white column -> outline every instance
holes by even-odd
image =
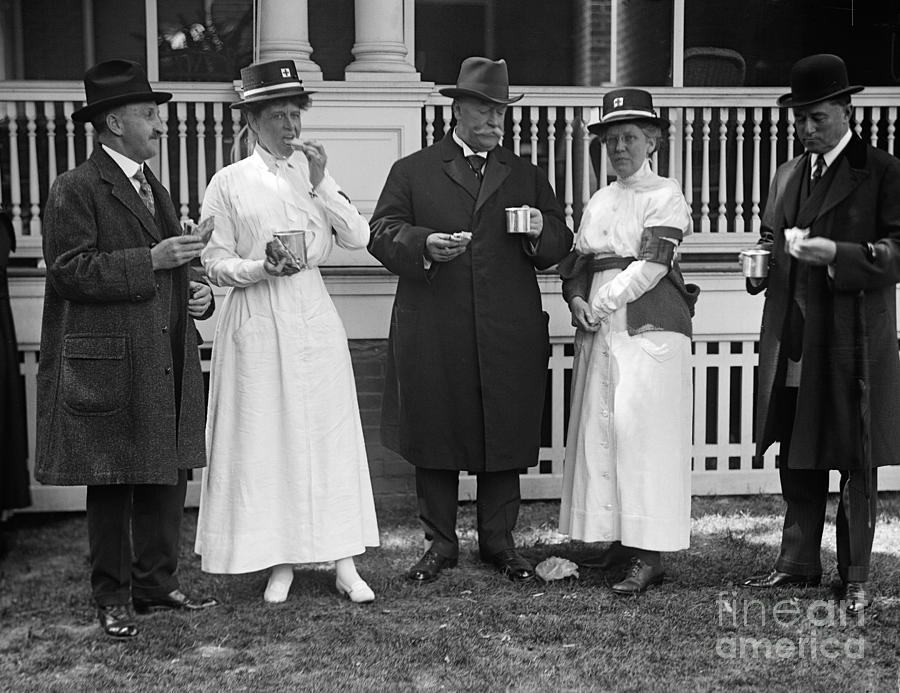
[[[294,60],[301,77],[313,80],[322,80],[322,71],[311,59],[312,47],[308,39],[308,0],[260,0],[257,19],[259,35],[259,61],[286,59]]]
[[[352,50],[355,59],[346,69],[345,80],[395,80],[402,79],[419,80],[419,75],[409,61],[404,32],[406,13],[413,3],[406,3],[402,0],[355,0],[355,22],[356,40]]]

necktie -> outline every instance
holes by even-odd
[[[823,176],[826,166],[823,155],[821,154],[817,156],[811,180],[811,189],[814,189]]]
[[[483,176],[482,172],[482,168],[487,159],[478,155],[472,154],[474,155],[467,156],[466,159],[475,176],[478,181],[481,181]]]
[[[139,195],[152,216],[155,214],[155,205],[152,190],[143,172],[143,168],[139,168],[132,178],[139,183]]]

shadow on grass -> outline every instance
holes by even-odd
[[[744,576],[770,568],[778,549],[783,508],[779,497],[694,498],[691,549],[665,556],[668,581],[638,598],[618,598],[607,588],[611,575],[583,569],[578,579],[520,585],[504,580],[478,559],[474,506],[461,504],[458,525],[462,550],[460,564],[429,585],[410,584],[402,574],[421,554],[422,542],[414,498],[400,497],[378,504],[382,545],[358,559],[359,570],[376,592],[376,604],[360,607],[337,595],[330,565],[298,566],[288,602],[273,607],[261,603],[267,576],[264,571],[236,576],[204,575],[192,550],[197,513],[185,512],[181,582],[187,592],[218,595],[224,605],[201,614],[162,613],[140,619],[141,635],[133,642],[111,642],[96,628],[89,593],[85,521],[81,514],[16,516],[11,552],[0,567],[0,689],[21,691],[134,690],[567,690],[896,690],[900,612],[900,494],[883,494],[872,564],[876,606],[862,621],[846,620],[825,587],[757,593],[739,587]],[[559,506],[556,502],[528,502],[523,503],[516,537],[524,555],[536,562],[556,554],[579,563],[601,547],[571,541],[556,531]],[[834,567],[834,504],[831,500],[822,553],[826,572]]]

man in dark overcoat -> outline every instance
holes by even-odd
[[[573,239],[547,178],[541,170],[498,145],[502,139],[506,106],[522,97],[509,95],[506,62],[471,57],[463,62],[456,86],[440,90],[452,98],[456,128],[434,145],[394,163],[371,221],[370,252],[399,278],[392,314],[382,422],[383,442],[415,465],[420,516],[430,547],[406,575],[413,581],[432,581],[443,568],[456,565],[459,548],[455,530],[459,471],[464,470],[477,474],[477,520],[480,556],[515,581],[533,578],[533,566],[516,552],[512,535],[520,502],[519,472],[537,462],[549,347],[547,317],[543,310],[534,268],[547,269],[567,254]],[[505,208],[528,206],[528,234],[508,234]]]
[[[787,504],[780,554],[771,572],[749,578],[745,585],[766,589],[783,585],[817,585],[821,577],[820,547],[831,469],[840,471],[840,498],[836,522],[839,583],[835,585],[850,614],[863,612],[869,602],[866,591],[876,515],[877,467],[897,463],[900,450],[900,361],[898,357],[895,300],[896,284],[900,278],[900,160],[863,142],[850,128],[850,96],[864,87],[849,85],[845,64],[835,55],[814,55],[798,61],[791,71],[791,92],[778,99],[778,106],[793,108],[797,133],[807,152],[778,168],[765,209],[761,244],[771,250],[768,278],[748,281],[751,294],[766,290],[760,341],[756,442],[759,456],[775,441],[780,441],[779,470],[783,496]]]
[[[182,233],[171,197],[143,162],[156,155],[163,126],[157,107],[172,95],[151,90],[142,67],[130,61],[112,60],[96,65],[85,73],[86,106],[72,114],[76,122],[92,121],[98,142],[89,160],[56,178],[46,204],[42,247],[47,267],[37,399],[36,479],[51,485],[87,485],[87,516],[93,595],[102,629],[112,637],[132,637],[138,633],[132,610],[199,609],[216,604],[214,599],[194,599],[181,592],[176,575],[180,529],[188,469],[205,466],[205,404],[194,318],[207,318],[214,309],[209,285],[190,279],[188,264],[204,246],[199,235]]]

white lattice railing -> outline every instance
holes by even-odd
[[[695,233],[684,250],[729,251],[747,242],[743,234],[757,232],[768,185],[778,164],[800,151],[791,112],[773,106],[782,89],[762,88],[738,92],[725,88],[658,88],[652,89],[657,108],[671,120],[667,147],[655,157],[658,170],[681,181],[695,216]],[[0,130],[5,146],[0,146],[0,203],[10,209],[23,254],[39,254],[42,210],[50,184],[59,172],[73,167],[93,151],[94,138],[91,126],[74,123],[70,114],[81,105],[83,91],[79,83],[0,82]],[[584,124],[598,116],[603,88],[525,87],[526,97],[509,108],[506,145],[544,168],[563,205],[568,222],[574,227],[591,192],[608,181],[606,156],[592,156],[591,139]],[[195,217],[210,176],[230,159],[231,147],[241,126],[239,113],[227,107],[235,95],[231,84],[201,84],[163,83],[158,88],[174,92],[174,99],[160,108],[167,127],[159,160],[159,175],[171,193],[182,218]],[[854,130],[866,140],[893,153],[900,88],[873,88],[854,96]],[[422,142],[428,145],[450,128],[449,100],[434,92],[423,100]],[[321,88],[328,98],[338,98],[344,83],[327,83]],[[385,160],[366,160],[372,171],[388,169],[395,155]],[[391,107],[391,85],[384,86],[384,107]],[[345,108],[352,109],[356,103],[348,99]]]

